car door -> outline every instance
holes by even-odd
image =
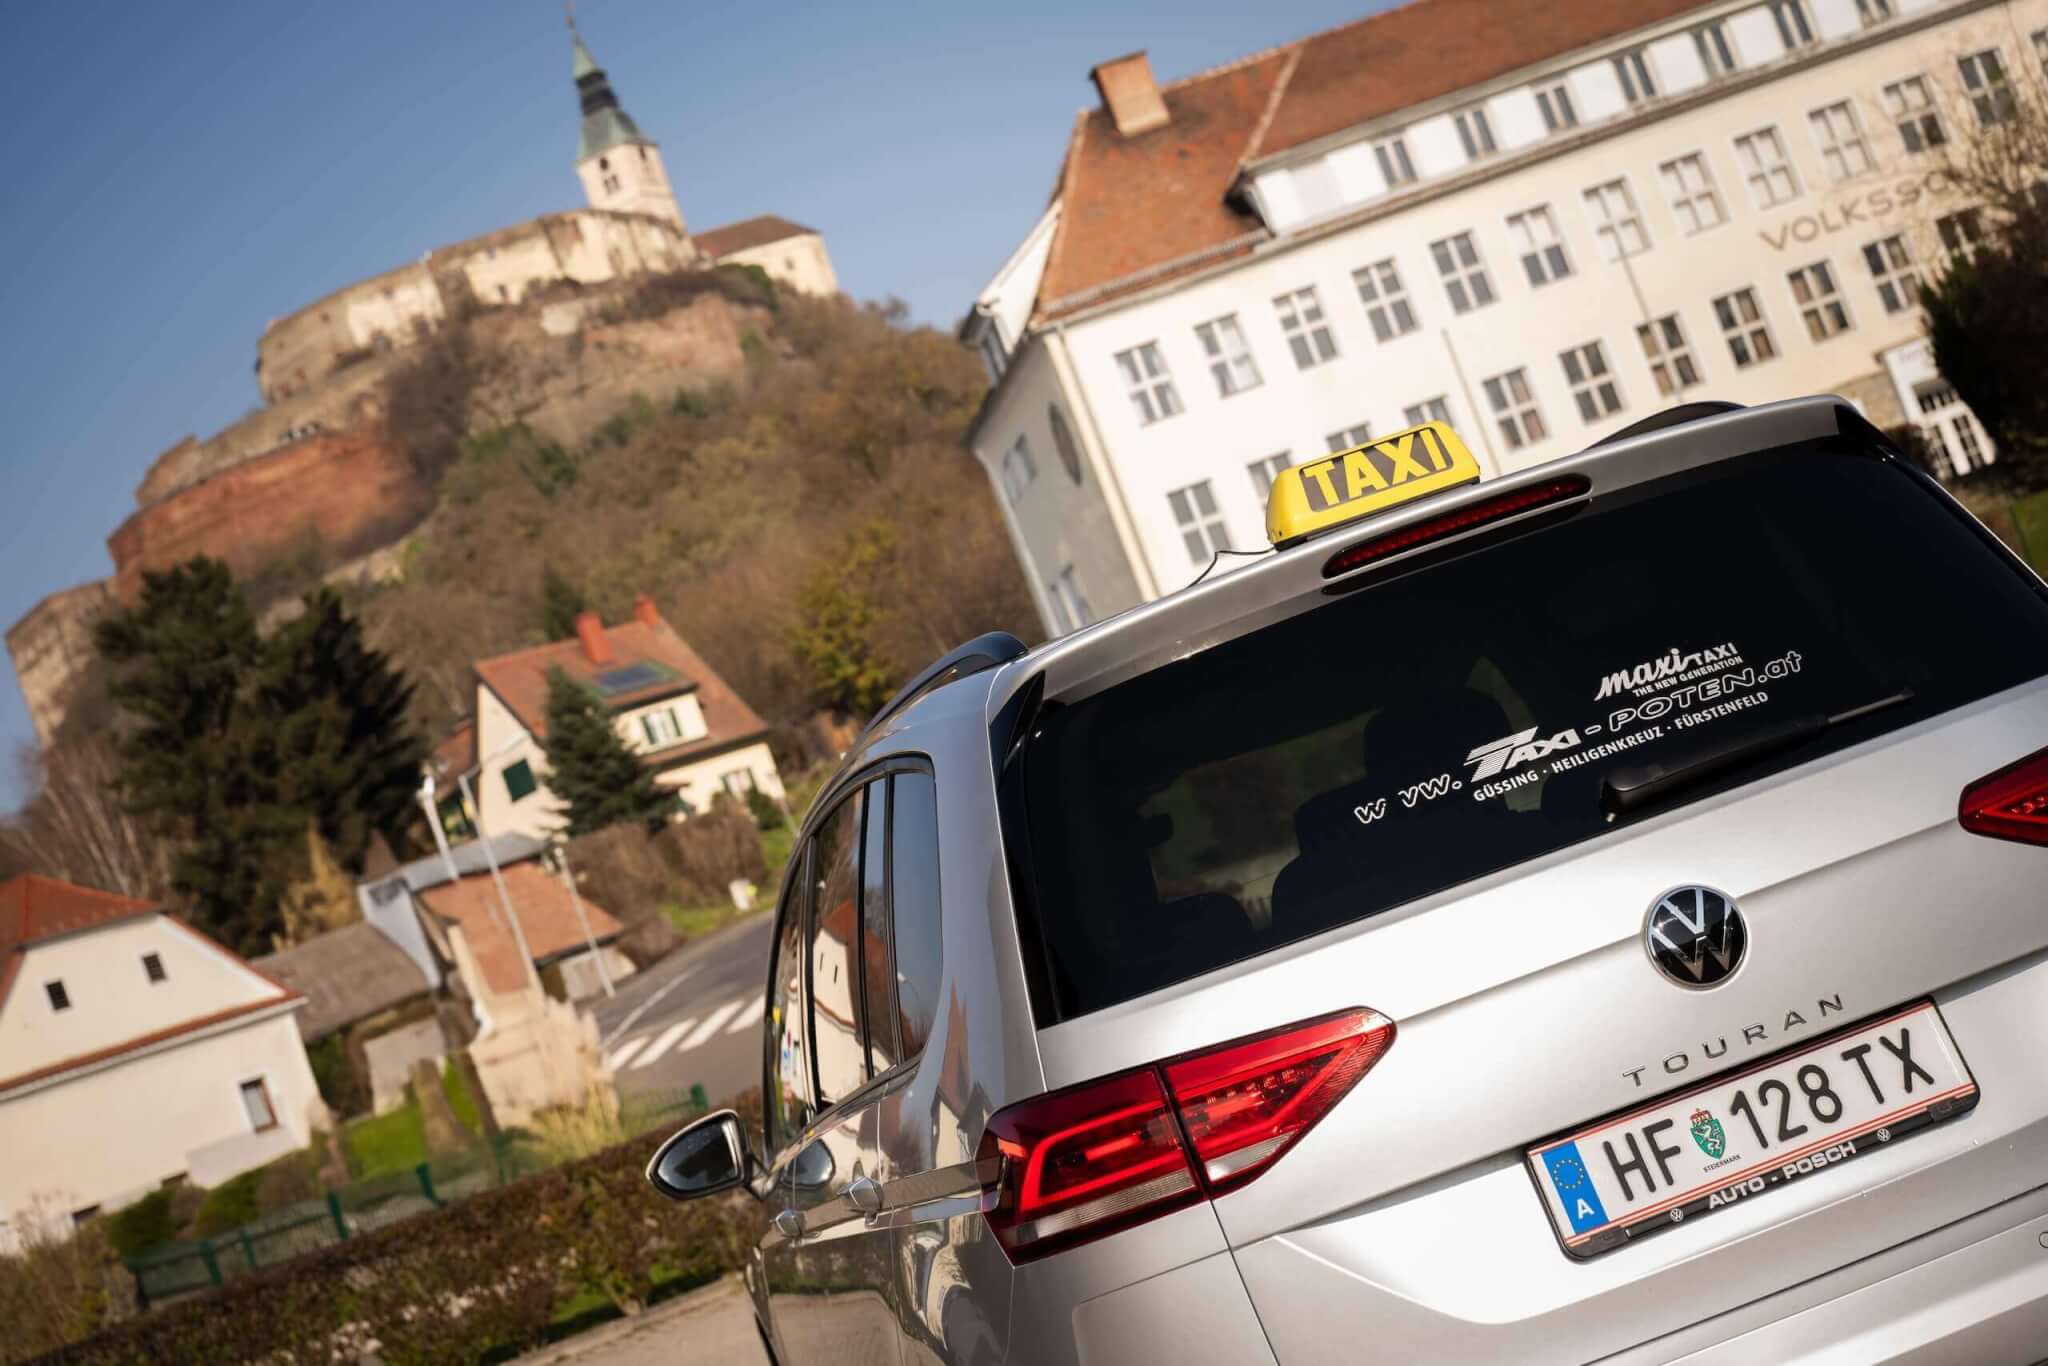
[[[814,834],[804,946],[813,1098],[819,1112],[789,1166],[789,1206],[802,1217],[795,1255],[797,1292],[791,1296],[787,1366],[830,1362],[853,1366],[897,1366],[899,1353],[889,1231],[873,1221],[882,1201],[875,1169],[878,1136],[863,984],[863,907],[868,845],[882,850],[887,818],[886,788],[881,780],[855,785],[820,821]]]
[[[764,1114],[764,1152],[769,1168],[763,1201],[769,1225],[761,1246],[761,1283],[757,1293],[779,1359],[793,1361],[790,1346],[791,1330],[802,1318],[801,1282],[794,1231],[800,1216],[793,1206],[794,1166],[806,1146],[805,1136],[812,1116],[811,1065],[803,987],[805,909],[809,900],[811,846],[807,840],[794,850],[773,941],[764,1032],[763,1108]]]

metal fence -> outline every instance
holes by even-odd
[[[495,1187],[551,1165],[547,1152],[533,1134],[513,1130],[458,1153],[439,1156],[410,1170],[369,1178],[272,1212],[245,1225],[204,1238],[161,1245],[125,1259],[142,1305],[218,1286],[235,1277],[383,1227]],[[686,1090],[636,1093],[620,1100],[620,1127],[628,1137],[683,1123],[710,1108],[702,1086]]]

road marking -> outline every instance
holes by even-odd
[[[615,1072],[619,1069],[646,1045],[651,1036],[645,1036],[628,1042],[611,1054],[607,1060],[607,1067]]]
[[[656,1038],[653,1044],[631,1064],[636,1069],[645,1067],[656,1061],[666,1053],[683,1034],[695,1024],[697,1020],[693,1017],[676,1023]]]
[[[672,991],[690,978],[700,965],[692,964],[682,970],[672,979],[663,985],[632,1010],[610,1033],[602,1042],[607,1045],[626,1034],[645,1013]]]
[[[746,1010],[736,1017],[726,1029],[726,1034],[735,1034],[758,1023],[765,1016],[765,997],[756,996],[750,1002]]]
[[[743,1008],[745,1000],[733,1000],[718,1008],[692,1033],[679,1046],[679,1052],[689,1052],[704,1043],[734,1014]]]

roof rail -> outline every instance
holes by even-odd
[[[1671,407],[1638,420],[1592,443],[1589,449],[1616,443],[1694,421],[1728,412],[1741,410],[1745,405],[1719,400],[1699,400]]]
[[[924,695],[960,678],[1005,664],[1025,654],[1028,648],[1020,639],[1007,631],[994,631],[974,638],[949,651],[910,680],[870,718],[861,731],[865,735]]]

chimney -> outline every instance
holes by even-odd
[[[592,665],[607,665],[613,663],[614,657],[600,617],[595,611],[585,611],[578,616],[576,626],[579,639],[586,658]]]
[[[636,620],[649,627],[658,627],[662,622],[654,602],[648,594],[642,592],[636,596],[633,606],[633,615]]]
[[[1143,50],[1096,65],[1090,74],[1120,135],[1128,137],[1166,125],[1171,119]]]

